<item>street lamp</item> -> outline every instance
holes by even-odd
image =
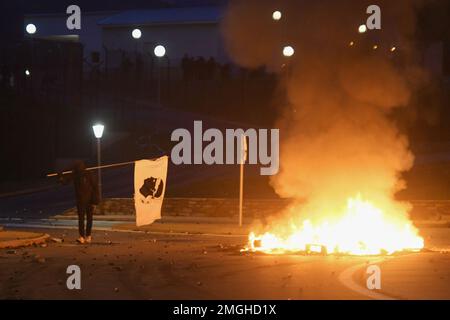
[[[157,103],[159,108],[161,105],[161,65],[159,61],[159,60],[165,56],[166,52],[166,50],[164,46],[162,45],[157,45],[154,49],[154,54],[158,59],[158,84]]]
[[[102,191],[101,170],[101,143],[100,143],[104,130],[104,125],[100,124],[96,124],[92,126],[94,134],[97,140],[97,157],[98,173],[98,177],[99,197],[100,202],[102,198]]]
[[[295,51],[293,47],[291,46],[285,46],[283,49],[283,55],[286,57],[290,57],[294,55]]]
[[[36,26],[32,23],[30,23],[26,25],[26,32],[31,35],[31,34],[35,34],[37,30]]]
[[[273,20],[278,21],[282,18],[282,13],[279,11],[277,10],[273,12],[272,17]]]
[[[141,30],[136,28],[137,29],[133,29],[132,32],[132,37],[135,39],[140,39],[142,35],[142,34]]]
[[[154,53],[156,57],[161,58],[165,56],[166,51],[165,47],[161,45],[157,45],[154,49]]]
[[[358,32],[361,33],[361,34],[366,32],[367,30],[367,28],[365,24],[363,24],[358,27]]]

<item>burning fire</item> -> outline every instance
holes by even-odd
[[[406,204],[394,201],[393,196],[407,187],[402,175],[414,166],[414,156],[410,149],[406,132],[396,125],[407,119],[399,109],[409,107],[413,98],[427,76],[420,66],[414,39],[417,6],[406,0],[384,1],[384,12],[389,12],[382,21],[393,28],[377,36],[378,45],[390,43],[392,33],[403,49],[388,53],[375,50],[362,39],[349,46],[355,35],[354,28],[361,14],[361,5],[344,5],[335,0],[312,1],[282,0],[289,9],[289,17],[283,17],[290,46],[301,54],[288,57],[282,55],[280,51],[285,44],[268,16],[274,10],[270,1],[230,1],[222,26],[228,52],[236,64],[252,69],[263,67],[279,73],[280,85],[284,90],[287,100],[275,99],[282,108],[276,126],[282,131],[280,146],[280,172],[270,178],[271,185],[280,197],[306,202],[303,206],[291,206],[283,219],[249,235],[249,243],[244,250],[271,253],[300,252],[315,252],[360,255],[390,254],[407,250],[420,250],[425,244],[408,217]],[[289,73],[282,70],[285,63],[289,63]],[[265,37],[254,37],[261,33]],[[354,196],[360,191],[362,196]]]
[[[418,234],[417,230],[406,217],[399,218],[398,215],[389,215],[369,202],[364,200],[359,196],[349,199],[339,215],[342,218],[325,220],[315,225],[308,219],[297,222],[291,221],[283,228],[274,229],[268,232],[258,235],[253,232],[250,233],[248,246],[242,251],[262,252],[272,254],[292,252],[334,253],[356,255],[368,255],[391,254],[402,251],[418,251],[424,247],[424,241]]]

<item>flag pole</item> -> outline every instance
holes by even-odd
[[[125,162],[113,164],[98,166],[86,168],[85,170],[95,170],[100,169],[113,167],[122,166],[135,163],[137,161],[128,161],[130,162]],[[59,174],[57,173],[49,173],[51,174],[47,174],[46,177],[51,177],[56,176]],[[72,170],[68,171],[65,171],[61,173],[63,174],[67,174],[72,172]]]

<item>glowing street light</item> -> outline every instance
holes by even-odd
[[[273,12],[272,17],[273,20],[278,21],[282,18],[282,13],[279,11],[277,10]]]
[[[95,138],[97,139],[97,156],[98,174],[98,178],[99,198],[101,202],[102,196],[102,190],[101,169],[101,141],[100,143],[104,130],[104,125],[102,124],[96,124],[92,126]]]
[[[104,130],[104,125],[100,124],[97,124],[92,127],[94,132],[95,137],[98,139],[102,138],[102,137]]]
[[[166,51],[165,47],[161,45],[157,45],[154,49],[154,53],[156,57],[160,58],[165,56],[166,52]]]
[[[285,46],[283,49],[283,55],[286,57],[290,57],[294,55],[295,51],[293,47],[291,46]]]
[[[26,32],[29,34],[35,34],[37,30],[36,26],[34,24],[30,23],[26,25]]]
[[[363,24],[359,26],[358,30],[359,34],[360,32],[361,34],[366,32],[367,30],[367,28],[365,24]]]
[[[135,39],[140,39],[142,35],[142,34],[141,30],[136,28],[137,29],[133,29],[132,32],[132,37]]]

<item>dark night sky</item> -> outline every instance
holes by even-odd
[[[29,13],[52,13],[59,12],[64,13],[68,5],[73,4],[79,5],[83,11],[101,11],[135,9],[145,9],[163,7],[179,6],[212,5],[227,3],[230,0],[74,0],[0,0],[0,36],[2,40],[0,46],[20,40],[23,35],[23,24],[22,19],[24,14]],[[446,0],[424,0],[425,7],[422,11],[419,25],[421,35],[426,38],[449,39],[450,1]]]
[[[228,0],[125,0],[70,0],[0,0],[0,35],[2,40],[2,44],[13,42],[20,40],[23,34],[23,26],[22,19],[24,14],[31,13],[54,13],[59,12],[64,13],[69,5],[74,4],[79,5],[82,11],[104,11],[115,10],[138,9],[145,9],[162,7],[181,6],[210,5],[223,4]]]

